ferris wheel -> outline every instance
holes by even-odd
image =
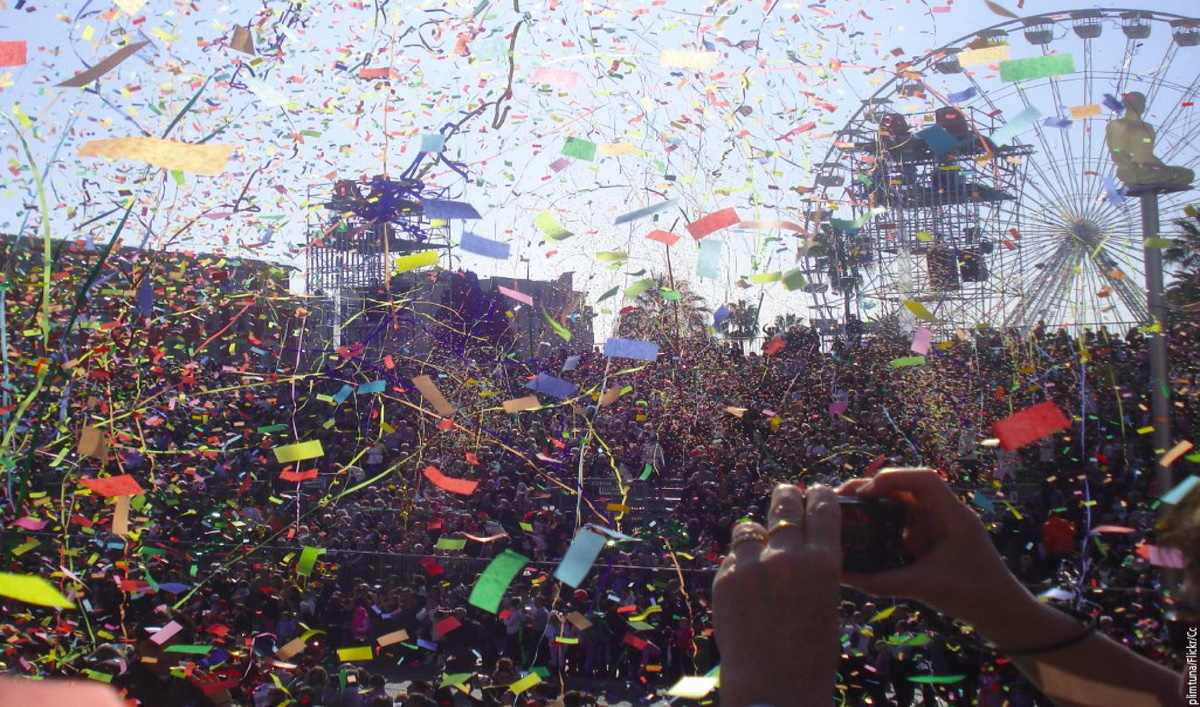
[[[816,306],[872,319],[895,313],[912,322],[914,316],[948,327],[1062,325],[1129,325],[1147,322],[1142,230],[1137,199],[1126,196],[1105,143],[1105,125],[1122,113],[1122,95],[1136,91],[1146,96],[1144,120],[1158,130],[1155,152],[1166,164],[1200,169],[1200,20],[1161,12],[1104,9],[1042,14],[999,24],[962,38],[900,67],[894,77],[868,98],[840,132],[817,172],[806,219],[809,238],[802,258]],[[1164,232],[1186,204],[1200,199],[1195,192],[1181,191],[1160,197]]]

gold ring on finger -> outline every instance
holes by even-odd
[[[802,524],[793,521],[783,520],[777,520],[768,531],[768,536],[773,536],[778,532],[787,528],[792,527],[798,528],[802,530],[803,528]]]
[[[768,535],[758,531],[754,531],[739,535],[730,545],[730,552],[734,551],[740,545],[748,541],[753,541],[765,544],[768,540]]]

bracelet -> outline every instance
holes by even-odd
[[[1057,651],[1080,644],[1091,636],[1096,630],[1095,620],[1089,620],[1083,630],[1077,634],[1047,646],[1018,650],[1009,650],[1001,648],[989,643],[988,647],[993,651],[1011,656],[1025,656],[1043,654]]]

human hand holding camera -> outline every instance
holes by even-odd
[[[903,543],[914,559],[906,566],[873,573],[843,572],[841,583],[872,595],[913,599],[970,625],[994,644],[1014,652],[1046,644],[1048,634],[1078,631],[1078,623],[1038,601],[1012,574],[997,551],[980,519],[954,492],[935,470],[924,468],[886,468],[870,479],[852,479],[838,488],[838,495],[862,498],[895,498],[906,504]]]

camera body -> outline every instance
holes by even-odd
[[[841,540],[843,551],[843,571],[861,573],[878,572],[901,567],[910,563],[913,559],[904,546],[903,537],[907,508],[903,502],[892,498],[867,498],[840,496],[839,501],[841,512]]]

